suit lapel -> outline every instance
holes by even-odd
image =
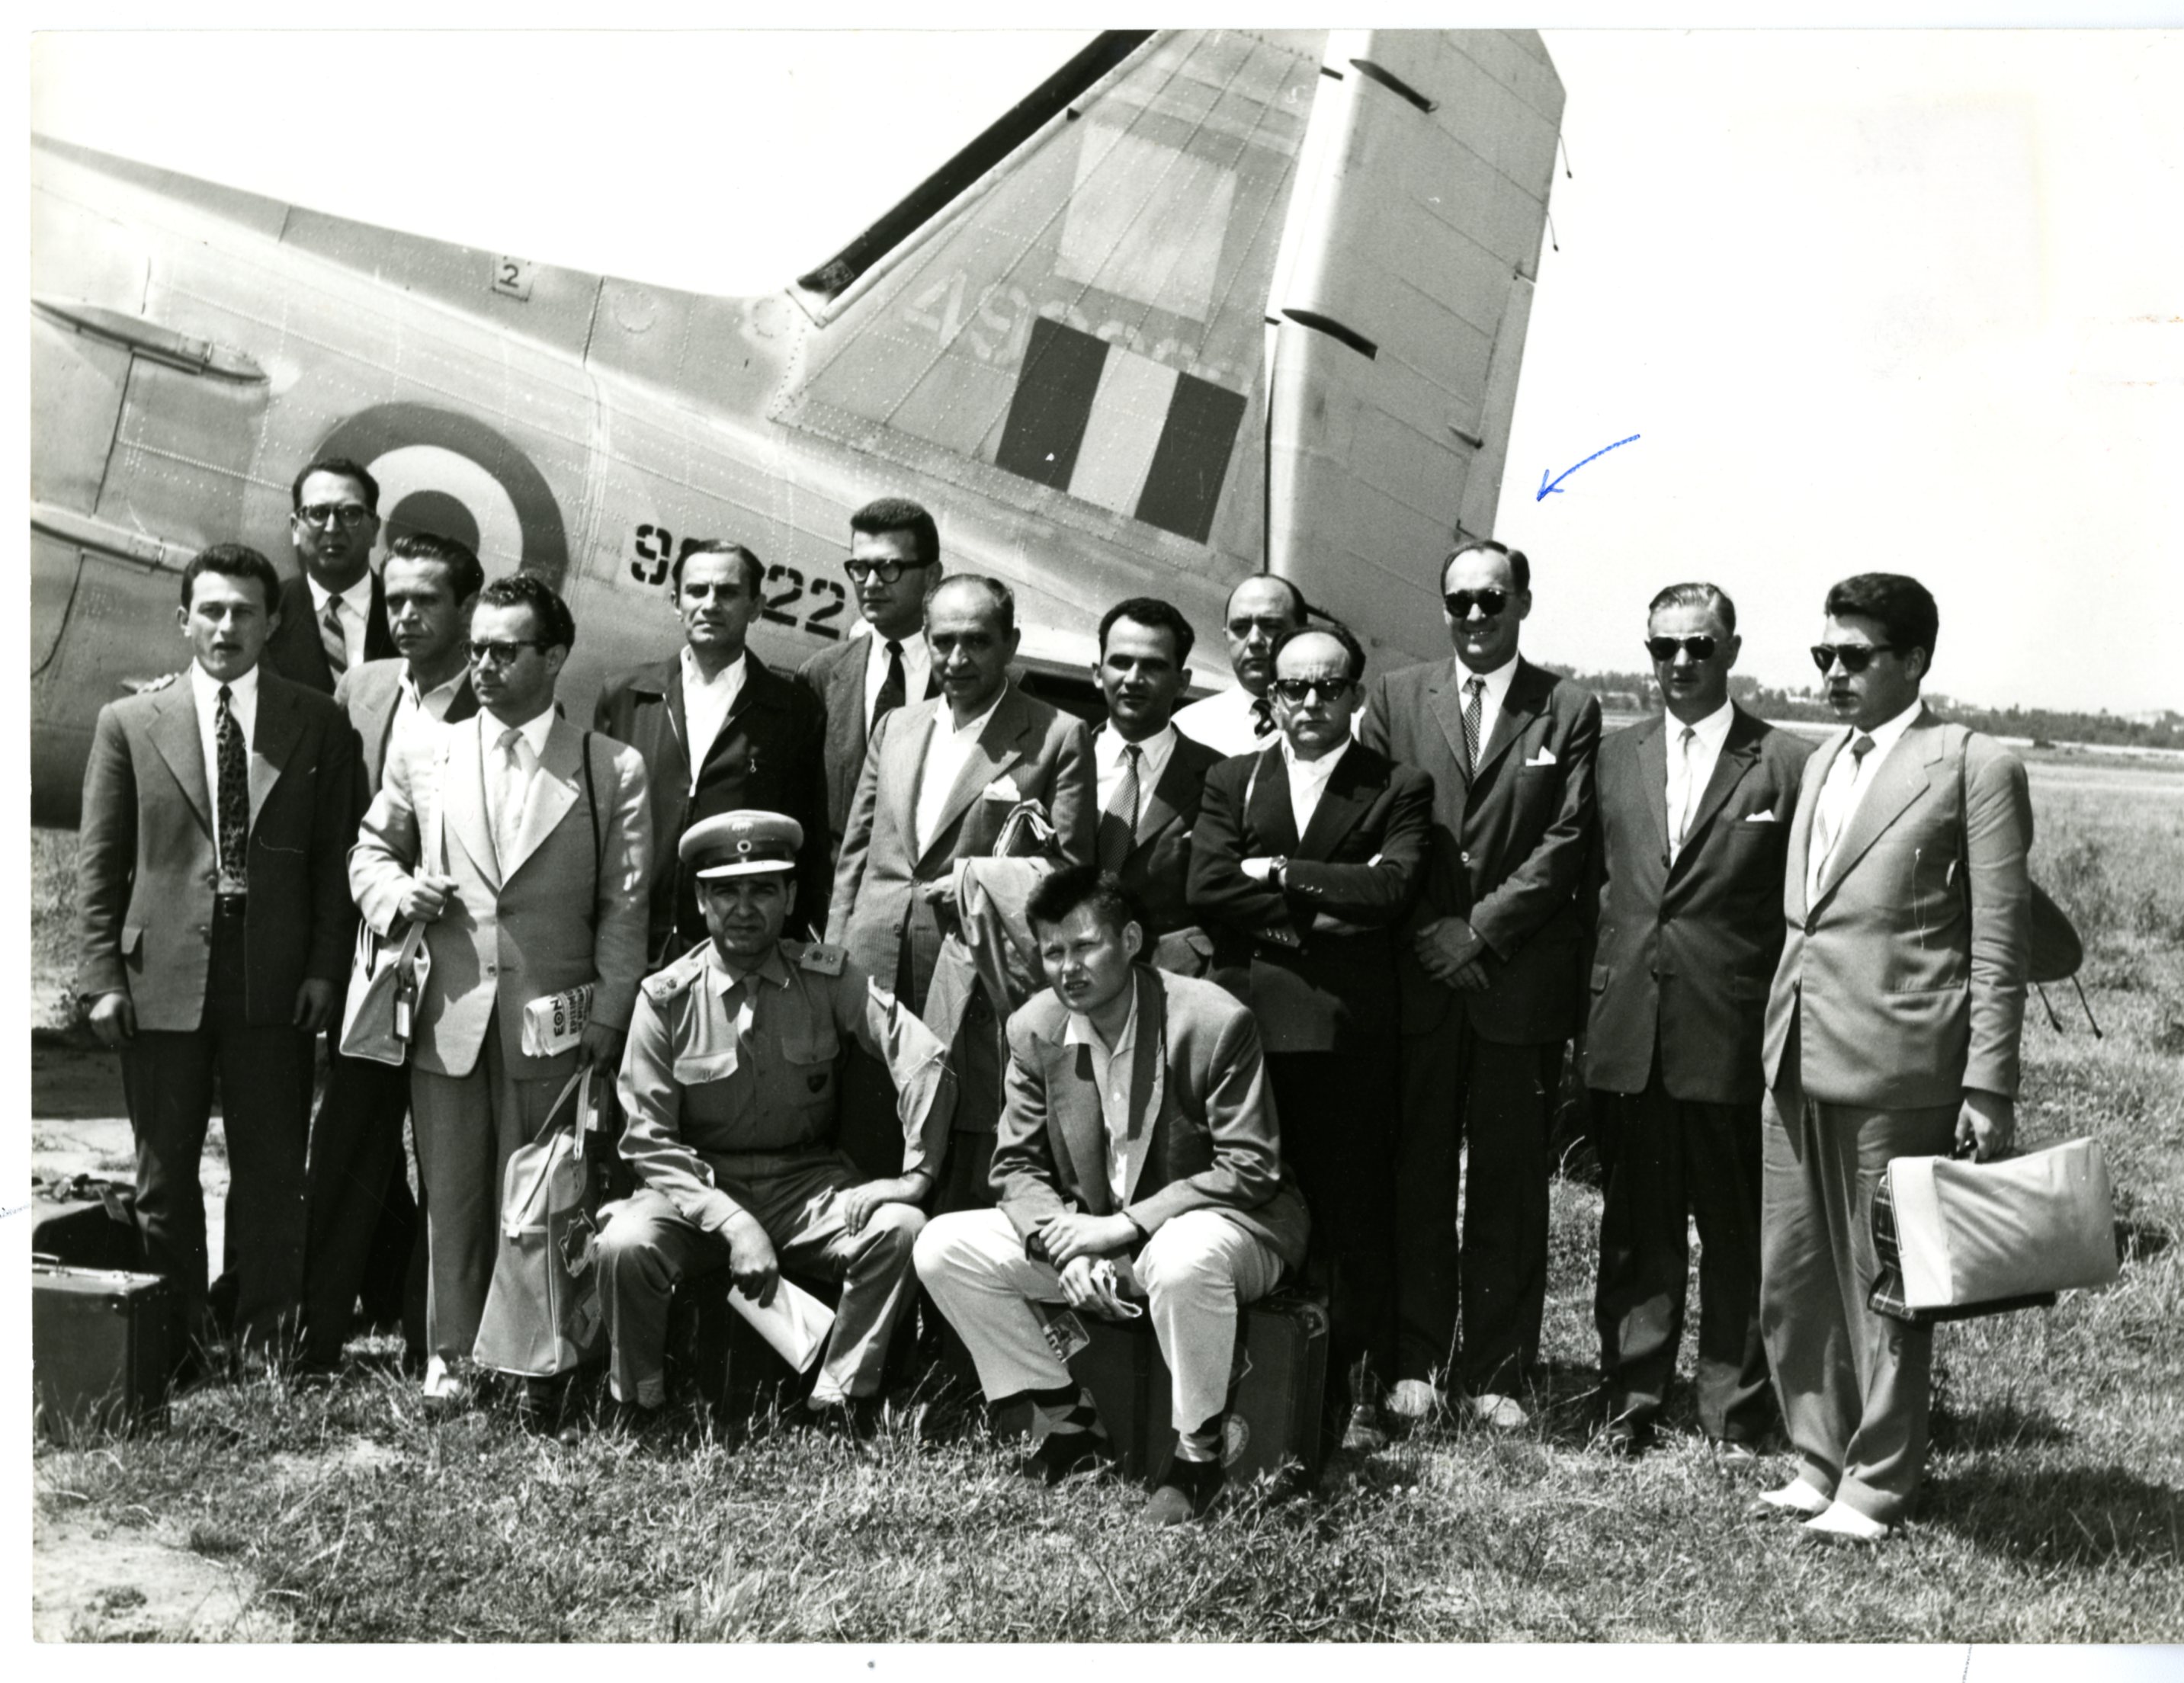
[[[755,655],[746,651],[744,683],[704,756],[707,764],[730,743],[753,708],[772,709],[779,705],[779,699],[772,686],[775,677]],[[749,756],[749,770],[755,775],[758,770],[758,750],[755,744]]]
[[[655,674],[664,711],[662,738],[658,746],[659,764],[649,768],[648,777],[679,794],[689,789],[691,770],[688,724],[681,662],[678,659],[666,663]]]
[[[549,733],[544,751],[529,784],[512,856],[501,861],[503,882],[510,881],[577,803],[583,739],[581,732],[556,718]]]
[[[506,877],[498,861],[492,833],[489,797],[483,780],[486,754],[483,731],[494,723],[490,715],[481,713],[465,728],[448,733],[443,762],[446,775],[438,794],[443,836],[451,833],[466,852],[477,869],[498,891]],[[441,871],[445,864],[426,856],[421,861],[425,869]]]
[[[1182,806],[1191,801],[1190,771],[1184,764],[1179,736],[1159,779],[1140,805],[1133,850],[1149,844],[1178,817]]]
[[[1641,728],[1648,733],[1641,737],[1638,746],[1637,766],[1644,805],[1652,822],[1660,857],[1668,857],[1669,833],[1666,809],[1667,727],[1663,716],[1652,716]]]
[[[1537,671],[1518,658],[1517,669],[1481,755],[1479,766],[1473,781],[1490,771],[1540,711],[1542,688]]]
[[[164,693],[150,735],[189,801],[207,836],[214,836],[211,800],[207,783],[202,739],[199,733],[192,677],[187,673]]]
[[[302,732],[292,698],[276,678],[261,673],[248,765],[250,823],[254,826],[262,806],[276,783]]]
[[[1819,794],[1834,761],[1848,740],[1847,734],[1823,745],[1809,757],[1804,771],[1786,859],[1786,911],[1791,921],[1802,923],[1811,907],[1807,888],[1810,874],[1810,850]]]
[[[1693,811],[1678,862],[1695,853],[1699,837],[1758,760],[1757,732],[1740,711],[1733,716],[1730,731],[1716,761],[1708,783]]]
[[[1939,755],[1939,733],[1923,712],[1888,755],[1852,815],[1830,856],[1824,863],[1817,900],[1824,900],[1875,842],[1930,785],[1928,767]]]
[[[479,711],[478,701],[466,674],[452,699],[442,722],[454,724],[476,716]]]
[[[1249,833],[1253,833],[1261,845],[1283,856],[1296,854],[1301,849],[1290,792],[1287,764],[1278,744],[1261,750],[1251,778],[1245,816]]]
[[[1306,860],[1327,860],[1364,816],[1379,786],[1369,787],[1361,746],[1354,744],[1348,748],[1330,776],[1305,832],[1294,851]]]
[[[1106,1132],[1098,1087],[1093,1077],[1089,1047],[1052,1040],[1045,1045],[1046,1087],[1050,1124],[1060,1135],[1084,1203],[1092,1213],[1106,1214],[1112,1210],[1112,1190],[1108,1180]],[[1068,1018],[1065,1014],[1056,1033],[1066,1034]]]
[[[1123,1192],[1125,1204],[1134,1198],[1152,1152],[1165,1101],[1166,1034],[1165,990],[1156,971],[1148,966],[1135,966],[1136,1015],[1133,1057],[1129,1137],[1139,1144],[1128,1163]]]
[[[986,787],[1023,757],[1018,740],[1027,727],[1018,693],[1011,683],[964,761],[920,855],[920,861],[936,847]]]
[[[1438,662],[1428,689],[1428,704],[1450,748],[1451,760],[1461,775],[1469,777],[1475,775],[1467,765],[1462,725],[1462,698],[1460,685],[1455,681],[1453,663],[1450,660]]]
[[[880,794],[894,805],[897,830],[903,839],[905,855],[914,861],[916,851],[916,811],[920,781],[927,751],[938,716],[936,707],[921,702],[897,711],[889,727]]]

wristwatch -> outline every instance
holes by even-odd
[[[1285,873],[1290,861],[1286,855],[1279,855],[1273,858],[1270,863],[1268,881],[1278,887],[1285,887]]]

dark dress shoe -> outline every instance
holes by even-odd
[[[1655,1425],[1650,1420],[1621,1418],[1609,1422],[1603,1434],[1603,1445],[1610,1453],[1624,1458],[1635,1459],[1654,1447],[1657,1439]]]
[[[1225,1474],[1220,1462],[1188,1462],[1178,1457],[1173,1461],[1159,1487],[1152,1494],[1146,1504],[1146,1517],[1155,1527],[1171,1526],[1203,1517],[1225,1484]]]
[[[1050,1431],[1035,1451],[1019,1464],[1019,1474],[1052,1486],[1078,1474],[1097,1469],[1111,1453],[1106,1438],[1095,1431]]]

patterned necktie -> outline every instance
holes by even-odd
[[[1855,803],[1864,761],[1877,744],[1871,736],[1861,731],[1853,737],[1849,750],[1852,761],[1852,776],[1841,795],[1831,803],[1823,803],[1823,831],[1819,854],[1820,866],[1824,870],[1845,827],[1845,819]]]
[[[1687,837],[1695,795],[1692,757],[1696,735],[1694,727],[1685,726],[1679,738],[1682,763],[1682,790],[1672,839],[1671,862],[1682,848]]]
[[[1273,733],[1274,727],[1270,699],[1265,694],[1252,698],[1250,705],[1255,737],[1264,738]]]
[[[241,727],[231,710],[231,691],[223,684],[218,693],[214,726],[218,778],[217,802],[220,888],[222,894],[242,894],[247,891],[247,838],[249,814],[247,755]]]
[[[337,681],[345,672],[348,666],[347,643],[341,616],[341,598],[330,595],[319,622],[322,644],[332,677]]]
[[[520,727],[509,727],[501,733],[496,761],[499,783],[493,829],[496,851],[504,870],[515,854],[527,781],[523,733]]]
[[[1112,798],[1100,816],[1097,838],[1097,862],[1101,870],[1118,873],[1134,847],[1141,796],[1139,766],[1143,752],[1138,744],[1125,745],[1124,760],[1120,780]]]
[[[873,729],[891,711],[905,704],[906,699],[906,676],[903,656],[903,645],[899,640],[889,639],[883,645],[889,656],[888,670],[876,695],[871,723]]]
[[[1480,737],[1485,679],[1475,676],[1468,679],[1463,687],[1466,699],[1462,716],[1467,777],[1475,773],[1479,765]]]

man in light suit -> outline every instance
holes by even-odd
[[[278,622],[267,644],[265,659],[269,668],[288,681],[330,694],[345,672],[366,661],[393,658],[398,652],[388,623],[382,582],[369,563],[380,527],[376,509],[380,488],[367,470],[345,459],[328,458],[305,465],[292,484],[292,541],[302,572],[284,584],[278,605]]]
[[[1390,1402],[1399,1414],[1418,1418],[1443,1403],[1431,1377],[1452,1363],[1474,1413],[1499,1430],[1520,1428],[1529,1417],[1513,1394],[1535,1357],[1546,1291],[1550,1123],[1563,1043],[1580,1023],[1578,972],[1585,922],[1579,900],[1591,839],[1599,709],[1592,696],[1520,657],[1519,630],[1533,604],[1524,555],[1489,539],[1464,541],[1443,562],[1440,582],[1454,657],[1383,675],[1370,695],[1359,738],[1384,755],[1427,772],[1435,783],[1435,822],[1424,883],[1397,963],[1402,995],[1404,1099],[1397,1157],[1398,1381]],[[1457,1234],[1459,1156],[1468,1156],[1462,1242]]]
[[[1120,1319],[1126,1299],[1143,1298],[1172,1379],[1177,1457],[1145,1511],[1156,1525],[1202,1515],[1222,1486],[1222,1429],[1240,1309],[1271,1291],[1302,1259],[1309,1233],[1305,1206],[1285,1168],[1252,1016],[1218,986],[1137,964],[1145,934],[1116,878],[1082,865],[1049,876],[1032,894],[1030,917],[1048,986],[1010,1018],[1006,1108],[992,1165],[1000,1207],[941,1215],[926,1226],[914,1252],[921,1279],[972,1353],[989,1403],[1028,1396],[1039,1443],[1024,1471],[1053,1483],[1094,1463],[1107,1449],[1095,1403],[1048,1343],[1034,1303],[1058,1303]]]
[[[2008,1149],[2013,1134],[2030,939],[2031,811],[2023,765],[1992,739],[1935,718],[1919,700],[1939,628],[1934,599],[1915,579],[1870,573],[1841,580],[1826,596],[1825,640],[1813,649],[1833,711],[1850,727],[1811,757],[1790,838],[1785,894],[1786,938],[1767,1006],[1761,1323],[1800,1473],[1762,1500],[1774,1511],[1807,1516],[1807,1531],[1823,1541],[1866,1544],[1886,1537],[1905,1517],[1923,1473],[1930,1398],[1931,1329],[1878,1315],[1867,1303],[1878,1267],[1871,1231],[1872,1195],[1889,1159],[1970,1146],[1981,1160]]]
[[[939,678],[922,636],[925,605],[944,577],[938,532],[933,515],[911,499],[887,496],[869,503],[851,515],[851,551],[846,565],[869,635],[849,638],[811,656],[798,671],[797,681],[819,698],[827,720],[824,757],[830,836],[838,852],[872,734],[885,715],[910,702],[939,696]]]
[[[1189,658],[1195,636],[1187,620],[1170,604],[1156,599],[1133,597],[1110,608],[1100,624],[1100,658],[1092,672],[1106,705],[1107,718],[1093,737],[1098,816],[1095,843],[1097,864],[1115,874],[1141,913],[1150,962],[1177,973],[1203,977],[1210,963],[1211,941],[1190,913],[1187,887],[1192,831],[1199,813],[1206,775],[1223,756],[1180,733],[1172,721],[1176,701],[1190,683]]]
[[[1741,649],[1733,602],[1714,585],[1672,584],[1652,599],[1646,645],[1666,710],[1606,738],[1598,761],[1599,835],[1586,902],[1596,917],[1585,1060],[1607,1173],[1596,1301],[1611,1449],[1635,1455],[1651,1445],[1681,1337],[1688,1272],[1688,1223],[1695,1218],[1702,1245],[1697,1385],[1701,1424],[1710,1441],[1747,1457],[1774,1424],[1770,1381],[1758,1325],[1761,1039],[1764,1000],[1784,937],[1779,904],[1790,823],[1810,744],[1740,709],[1730,699],[1730,676]]]
[[[1092,755],[1085,724],[1022,694],[1007,677],[1018,641],[1012,594],[999,582],[966,574],[944,581],[927,605],[926,636],[944,694],[891,711],[877,726],[844,836],[830,908],[827,944],[844,945],[857,965],[922,1014],[944,936],[956,921],[963,863],[990,855],[1008,816],[1023,801],[1044,806],[1065,861],[1089,862],[1094,828]],[[986,1166],[1000,1105],[1001,1067],[997,1030],[1007,1008],[978,984],[956,1048],[961,1092],[949,1164],[943,1170],[939,1207],[985,1201]]]
[[[366,1324],[399,1323],[413,1360],[425,1360],[426,1269],[423,1221],[410,1192],[402,1135],[410,1096],[406,1068],[341,1055],[338,1007],[329,1023],[327,1078],[310,1137],[310,1227],[306,1262],[304,1366],[323,1373],[337,1369],[357,1301],[361,1298]],[[399,656],[350,667],[336,686],[334,699],[346,710],[360,750],[359,818],[377,793],[397,735],[432,732],[473,716],[479,709],[468,675],[469,620],[484,577],[476,556],[460,542],[424,533],[404,533],[392,541],[383,582],[389,626]]]
[[[1290,633],[1277,644],[1271,689],[1280,735],[1274,748],[1223,761],[1209,776],[1193,846],[1190,903],[1212,939],[1212,977],[1253,1011],[1267,1046],[1268,1077],[1282,1124],[1284,1154],[1313,1212],[1317,1247],[1331,1274],[1329,1422],[1346,1447],[1367,1452],[1386,1446],[1379,1405],[1396,1357],[1394,1236],[1399,999],[1396,935],[1414,899],[1429,844],[1434,792],[1425,776],[1351,739],[1366,656],[1347,628],[1329,625]]]
[[[480,594],[471,623],[471,679],[483,711],[426,746],[406,739],[393,758],[350,856],[350,885],[362,913],[383,936],[412,920],[426,922],[430,967],[416,1006],[411,1053],[411,1101],[426,1201],[432,1282],[425,1396],[434,1402],[460,1400],[466,1388],[451,1364],[472,1351],[494,1264],[502,1179],[510,1156],[538,1132],[565,1081],[580,1062],[616,1071],[644,964],[649,823],[644,766],[633,750],[571,726],[556,716],[553,690],[576,633],[567,607],[543,580],[521,573],[490,582]],[[532,1057],[521,1047],[522,1008],[534,1000],[590,984],[594,989],[580,1044],[550,1056]]]
[[[823,929],[831,878],[828,858],[823,711],[810,691],[769,669],[746,649],[747,629],[762,605],[763,564],[743,545],[712,538],[690,546],[673,563],[674,601],[686,640],[679,655],[609,678],[595,705],[594,729],[637,749],[645,765],[651,800],[654,870],[649,892],[649,969],[656,970],[707,939],[694,881],[680,862],[679,841],[688,826],[728,811],[768,810],[797,820],[803,839],[798,863],[794,929]]]
[[[354,815],[354,744],[345,720],[330,700],[262,670],[280,579],[258,551],[223,543],[195,556],[183,571],[179,625],[193,660],[187,677],[107,705],[100,711],[86,772],[77,867],[80,986],[98,1039],[120,1053],[136,1154],[137,1218],[151,1266],[173,1283],[187,1338],[208,1339],[206,1234],[198,1165],[217,1079],[231,1179],[226,1209],[237,1334],[248,1346],[269,1346],[286,1338],[299,1307],[306,1228],[305,1171],[314,1036],[328,1020],[354,937],[342,867]]]

